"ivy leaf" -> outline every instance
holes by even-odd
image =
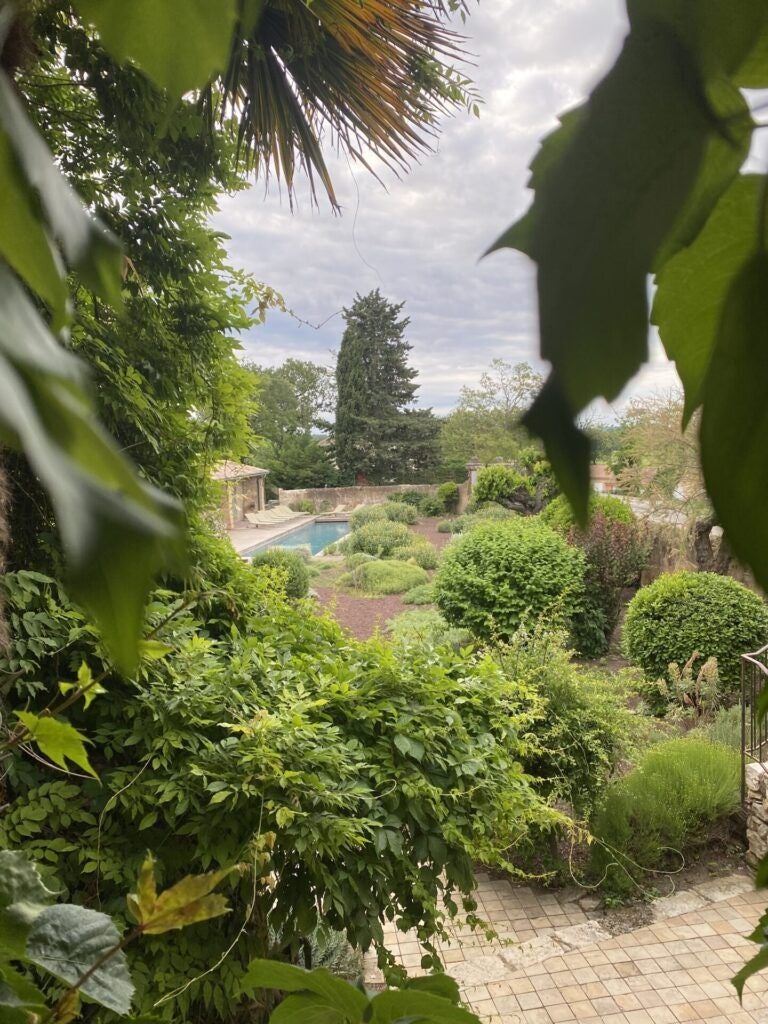
[[[34,306],[10,271],[0,265],[0,403],[0,438],[23,450],[51,497],[68,562],[71,593],[92,613],[119,668],[130,673],[137,663],[137,637],[143,624],[145,598],[154,574],[171,559],[181,562],[182,513],[179,505],[139,479],[109,437],[94,423],[92,410],[82,390],[82,370],[77,360],[55,343]]]
[[[713,352],[703,389],[703,411],[700,431],[702,467],[708,492],[719,520],[737,557],[751,567],[759,584],[768,588],[768,517],[764,514],[768,503],[768,405],[765,400],[765,382],[768,376],[768,256],[763,250],[751,257],[736,276],[726,298]]]
[[[84,744],[89,741],[68,722],[48,716],[39,716],[30,712],[17,711],[16,715],[28,731],[32,740],[36,743],[41,753],[55,763],[66,770],[68,760],[79,766],[94,778],[98,778],[90,764]]]
[[[661,269],[656,278],[657,288],[651,318],[658,327],[667,355],[674,360],[685,389],[685,424],[702,400],[702,389],[712,355],[725,299],[733,279],[754,249],[759,192],[762,180],[758,175],[738,177],[715,207],[706,225],[692,244],[669,260]]]
[[[235,869],[228,868],[196,876],[187,876],[168,889],[157,895],[154,873],[154,860],[147,856],[139,873],[136,892],[128,895],[127,900],[129,910],[144,934],[160,934],[229,913],[226,898],[220,895],[210,895],[211,891]]]
[[[81,985],[82,992],[100,1004],[122,1015],[129,1014],[134,991],[124,952],[119,949],[120,937],[114,922],[105,914],[72,904],[62,904],[46,908],[33,923],[27,943],[27,959],[69,985],[76,982],[110,951],[115,951],[99,965]]]
[[[441,1024],[478,1024],[478,1018],[473,1014],[432,993],[409,989],[401,991],[390,990],[380,993],[371,1000],[371,1024],[389,1024],[402,1018],[416,1018]]]
[[[247,995],[260,988],[274,989],[285,992],[310,992],[324,999],[325,1005],[338,1011],[347,1020],[356,1022],[360,1020],[369,1002],[366,996],[358,989],[322,968],[317,968],[310,971],[292,965],[264,959],[255,959],[250,963],[246,973],[241,982],[241,992]]]
[[[236,0],[133,0],[128,4],[120,0],[76,0],[76,6],[84,18],[95,27],[105,48],[120,62],[133,61],[159,86],[177,97],[206,85],[216,72],[222,71],[227,67],[236,19]]]

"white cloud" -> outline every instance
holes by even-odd
[[[624,30],[623,5],[617,0],[481,0],[464,27],[476,65],[473,76],[485,101],[480,119],[460,115],[445,121],[437,148],[401,179],[385,171],[383,186],[360,168],[352,170],[344,158],[330,161],[343,214],[336,217],[327,206],[312,208],[306,187],[300,187],[295,212],[275,188],[265,193],[261,185],[224,201],[215,225],[231,236],[229,248],[233,261],[282,292],[289,306],[301,317],[316,324],[376,286],[392,301],[405,302],[414,367],[420,371],[420,401],[443,412],[452,406],[462,385],[474,383],[493,357],[530,361],[539,367],[534,273],[527,258],[507,250],[481,260],[482,251],[528,206],[527,168],[542,135],[555,127],[557,115],[580,102],[617,53]],[[338,315],[317,331],[281,314],[270,314],[267,323],[242,340],[248,358],[273,365],[290,356],[313,359],[331,366],[344,326]],[[676,378],[659,345],[652,345],[652,359],[631,386],[631,394],[670,385]]]

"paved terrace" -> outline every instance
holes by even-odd
[[[448,970],[461,985],[464,1000],[487,1024],[673,1024],[706,1020],[710,1024],[768,1024],[768,974],[757,975],[747,983],[742,1007],[729,980],[758,947],[744,937],[752,931],[768,900],[765,892],[755,892],[750,875],[738,873],[659,900],[652,905],[653,923],[614,937],[603,928],[594,897],[577,890],[554,893],[533,890],[483,875],[478,877],[478,913],[495,926],[500,938],[490,942],[466,929],[455,929],[452,942],[440,945]],[[390,928],[384,934],[401,963],[413,974],[421,973],[419,948],[413,937]],[[381,981],[371,964],[366,972],[370,983]]]

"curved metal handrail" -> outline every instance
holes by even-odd
[[[768,686],[768,643],[758,650],[741,656],[741,744],[742,750],[741,795],[743,804],[746,799],[746,769],[748,761],[762,763],[764,759],[764,752],[768,750],[768,717],[759,718],[757,710],[759,696],[763,689]],[[749,708],[749,720],[746,716]]]

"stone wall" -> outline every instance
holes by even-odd
[[[748,850],[747,857],[748,864],[753,867],[768,853],[768,764],[759,764],[753,763],[746,766],[746,819]]]
[[[330,503],[333,509],[338,505],[345,505],[349,510],[360,504],[375,504],[385,501],[390,494],[408,491],[416,491],[426,496],[435,494],[438,484],[404,484],[400,485],[338,487],[279,490],[279,504],[284,505],[303,500],[313,501],[318,505],[323,502]]]

